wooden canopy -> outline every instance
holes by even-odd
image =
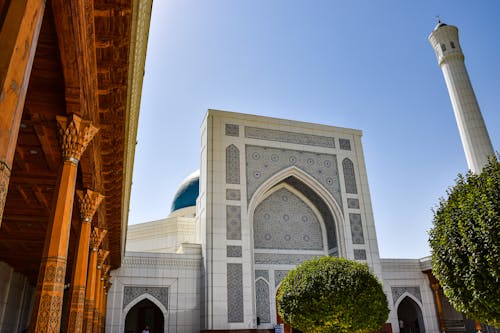
[[[56,116],[75,114],[90,122],[100,129],[80,159],[76,189],[92,189],[105,196],[94,218],[93,225],[108,231],[102,247],[110,252],[108,261],[112,269],[119,268],[124,251],[136,133],[151,7],[151,0],[49,0],[45,1],[15,0],[0,0],[0,81],[3,90],[0,99],[0,119],[2,140],[9,134],[11,139],[18,132],[10,174],[0,230],[0,259],[28,277],[35,285],[45,242],[47,226],[53,205],[57,179],[62,157],[57,133]],[[42,15],[38,36],[35,31],[32,43],[36,43],[31,72],[27,69],[24,79],[28,81],[24,104],[21,91],[18,99],[9,104],[1,101],[4,92],[14,88],[8,69],[17,64],[8,64],[8,60],[15,58],[5,50],[9,47],[15,51],[30,42],[14,41],[24,30],[36,30],[36,15]],[[66,281],[71,281],[71,269],[81,221],[75,199],[72,216]],[[6,114],[20,104],[22,117],[14,129]],[[32,21],[25,22],[30,9],[34,13]],[[0,161],[8,169],[10,162]]]

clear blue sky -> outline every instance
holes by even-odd
[[[330,0],[318,1],[268,0],[154,0],[143,90],[129,220],[131,224],[164,218],[169,214],[172,198],[180,182],[199,166],[200,126],[205,112],[210,108],[361,129],[373,207],[381,257],[419,258],[428,255],[427,232],[432,224],[432,209],[459,172],[467,172],[467,167],[450,101],[442,74],[427,38],[436,24],[436,14],[446,23],[458,26],[467,67],[495,149],[500,150],[500,1],[376,1]]]

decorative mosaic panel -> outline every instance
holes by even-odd
[[[241,200],[241,193],[239,189],[226,189],[226,199],[229,200],[237,200],[237,201]]]
[[[301,263],[304,261],[320,256],[319,254],[310,255],[304,254],[287,254],[265,253],[255,253],[254,258],[255,264],[279,264],[296,265]]]
[[[286,142],[291,143],[306,145],[335,148],[334,138],[330,137],[314,135],[292,132],[268,129],[263,128],[251,127],[245,127],[245,137],[270,141]]]
[[[239,125],[231,124],[226,124],[225,127],[225,135],[229,136],[233,136],[238,137],[239,135]]]
[[[257,188],[263,184],[267,179],[278,172],[291,166],[295,166],[314,178],[329,192],[341,207],[342,207],[338,168],[336,155],[324,154],[265,147],[246,145],[246,167],[247,189],[247,200],[250,201]]]
[[[269,285],[264,280],[260,279],[255,282],[256,304],[257,316],[260,320],[261,323],[270,323],[270,310],[269,289]]]
[[[364,238],[362,224],[361,215],[356,213],[349,213],[349,218],[351,227],[351,231],[352,239],[353,244],[363,244],[365,243]]]
[[[339,146],[341,150],[346,150],[350,151],[351,149],[351,144],[349,139],[344,139],[340,138],[339,141]]]
[[[357,190],[355,174],[353,162],[349,159],[345,158],[342,162],[344,177],[346,192],[347,193],[353,194],[357,194]]]
[[[254,214],[254,249],[284,249],[307,250],[323,250],[323,241],[320,223],[311,208],[298,197],[287,189],[283,188],[278,190],[262,201],[257,207]]]
[[[228,322],[243,322],[244,318],[244,314],[243,307],[244,309],[243,298],[243,285],[242,268],[242,264],[228,263],[227,266],[227,300],[228,318]]]
[[[393,304],[395,304],[400,297],[406,292],[407,292],[413,296],[417,299],[422,303],[422,299],[420,289],[418,286],[408,286],[406,287],[391,287],[392,294],[393,300]]]
[[[352,198],[348,198],[347,201],[348,208],[357,209],[361,208],[360,207],[359,204],[359,200],[357,199]]]
[[[269,281],[269,271],[267,270],[255,270],[255,277],[256,281],[259,277],[266,279],[264,280]]]
[[[241,208],[242,207],[238,206],[226,205],[226,238],[229,240],[241,240]]]
[[[366,250],[362,249],[354,249],[354,258],[357,260],[365,260],[367,259]]]
[[[149,294],[155,298],[163,305],[168,309],[168,287],[139,287],[125,286],[124,289],[123,305],[123,309],[131,302],[141,296],[145,294]]]
[[[335,221],[333,217],[331,212],[325,202],[319,196],[316,192],[296,178],[292,176],[283,181],[300,192],[311,201],[314,205],[319,211],[322,217],[326,227],[326,231],[329,251],[337,248],[337,243]]]
[[[226,183],[231,184],[240,184],[240,158],[239,149],[235,145],[231,145],[226,148]]]
[[[290,271],[286,270],[276,270],[274,271],[275,283],[275,287],[276,287],[280,284],[283,279],[288,273]]]
[[[227,246],[227,257],[242,257],[242,247],[240,246]]]

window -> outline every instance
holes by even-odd
[[[446,51],[446,47],[445,44],[441,44],[441,48],[443,52]]]
[[[455,49],[455,45],[453,41],[451,41],[450,44],[452,49]]]

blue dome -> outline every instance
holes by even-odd
[[[177,190],[173,200],[171,208],[171,212],[175,211],[179,209],[196,205],[196,200],[199,194],[199,169],[190,175],[185,179],[183,181]]]

